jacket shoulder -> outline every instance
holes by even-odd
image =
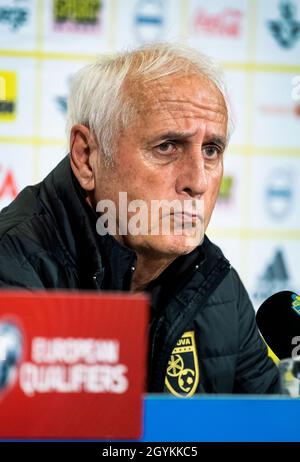
[[[19,225],[30,222],[30,221],[33,216],[38,214],[40,208],[39,205],[38,200],[40,189],[40,184],[33,186],[29,186],[22,190],[13,202],[8,206],[2,209],[0,216],[0,242],[9,232],[13,233],[17,229]]]
[[[2,210],[0,214],[0,286],[33,287],[38,288],[44,286],[41,280],[40,276],[42,272],[40,267],[43,261],[50,260],[54,254],[58,255],[57,248],[58,244],[56,239],[53,239],[55,231],[55,224],[52,217],[43,207],[39,199],[40,191],[40,183],[39,185],[26,187],[9,206]]]

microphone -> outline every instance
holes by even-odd
[[[261,305],[256,314],[256,321],[259,329],[266,343],[280,360],[300,354],[300,296],[290,291],[282,291],[271,296]]]

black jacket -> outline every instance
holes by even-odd
[[[278,391],[278,373],[257,330],[253,307],[236,271],[232,268],[219,249],[205,237],[204,243],[188,255],[177,258],[147,289],[151,294],[152,301],[149,331],[149,391],[159,392],[164,391],[178,395],[191,396],[196,392],[221,393],[270,393]],[[67,157],[40,184],[25,188],[11,205],[0,213],[0,286],[5,286],[41,289],[72,289],[126,291],[130,289],[130,282],[136,257],[133,251],[121,245],[111,236],[100,237],[96,231],[96,214],[86,203],[84,194],[72,173]]]

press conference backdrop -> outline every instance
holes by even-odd
[[[64,132],[69,84],[75,71],[99,55],[155,41],[183,41],[219,60],[224,68],[236,125],[230,146],[225,156],[225,174],[218,201],[208,233],[209,237],[219,244],[233,265],[238,269],[256,307],[272,293],[286,289],[300,291],[300,4],[299,0],[160,0],[0,0],[0,209],[8,204],[25,185],[39,182],[68,151]]]

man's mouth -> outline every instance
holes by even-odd
[[[170,215],[174,217],[175,221],[179,221],[183,224],[202,224],[204,220],[201,214],[193,212],[188,212],[184,211],[184,212],[171,213]]]

